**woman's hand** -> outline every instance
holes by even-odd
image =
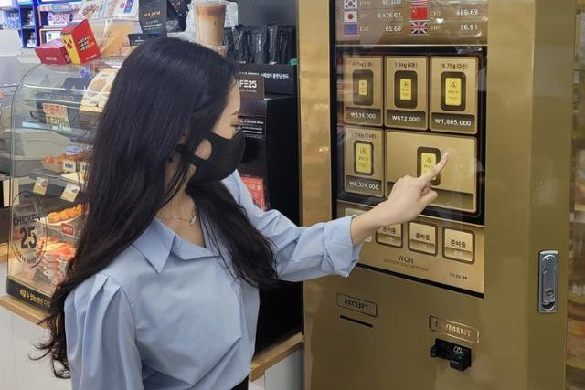
[[[445,154],[440,162],[424,174],[417,178],[406,176],[398,180],[393,187],[388,199],[367,212],[355,217],[352,222],[351,229],[352,240],[355,246],[380,228],[403,223],[411,220],[415,218],[429,205],[438,197],[437,193],[431,189],[430,184],[434,177],[440,174],[447,163],[449,158],[448,154]]]

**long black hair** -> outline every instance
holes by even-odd
[[[84,199],[84,209],[89,212],[81,231],[76,254],[68,270],[66,279],[59,285],[52,297],[49,315],[45,321],[50,332],[50,340],[38,347],[42,352],[40,358],[50,355],[55,376],[69,378],[64,315],[64,304],[69,293],[90,277],[111,264],[118,255],[138,238],[152,222],[157,212],[172,198],[188,179],[189,164],[181,158],[171,180],[165,177],[166,164],[174,155],[176,145],[186,131],[186,146],[193,151],[217,123],[228,102],[229,92],[235,85],[234,67],[218,54],[201,46],[177,39],[161,38],[148,41],[133,52],[124,62],[115,79],[109,99],[100,118],[92,148],[90,168]],[[270,243],[249,221],[244,210],[239,206],[222,183],[216,182],[205,185],[187,185],[187,193],[195,199],[199,213],[204,215],[215,241],[219,238],[227,246],[234,275],[257,287],[274,286],[276,273],[273,267],[274,255]]]

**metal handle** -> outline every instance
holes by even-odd
[[[547,250],[539,252],[539,274],[538,297],[538,311],[541,313],[552,313],[557,312],[558,288],[558,267],[559,255],[557,250]]]

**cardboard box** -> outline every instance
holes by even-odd
[[[72,63],[77,64],[84,63],[101,55],[100,49],[92,32],[88,20],[84,20],[78,23],[72,24],[62,30],[61,38],[66,48]]]
[[[35,50],[39,59],[43,64],[54,65],[63,65],[67,64],[71,62],[68,52],[63,43],[60,39],[54,39],[36,48]]]

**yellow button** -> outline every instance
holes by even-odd
[[[462,80],[459,78],[445,78],[445,104],[451,106],[457,107],[462,105]]]
[[[414,251],[435,255],[437,254],[437,228],[431,225],[416,223],[409,223],[409,248]]]
[[[392,246],[397,247],[402,247],[402,225],[398,224],[398,225],[387,226],[379,229],[376,235],[377,241],[379,244]]]
[[[412,99],[412,80],[410,79],[400,79],[400,100],[404,101],[408,101]]]
[[[449,228],[445,228],[444,231],[444,255],[446,258],[469,262],[474,262],[474,238],[473,233]]]
[[[371,143],[356,141],[355,144],[355,170],[357,174],[372,175],[373,173],[373,146]]]
[[[367,96],[368,94],[368,80],[364,79],[360,79],[358,83],[358,94],[361,96]]]

